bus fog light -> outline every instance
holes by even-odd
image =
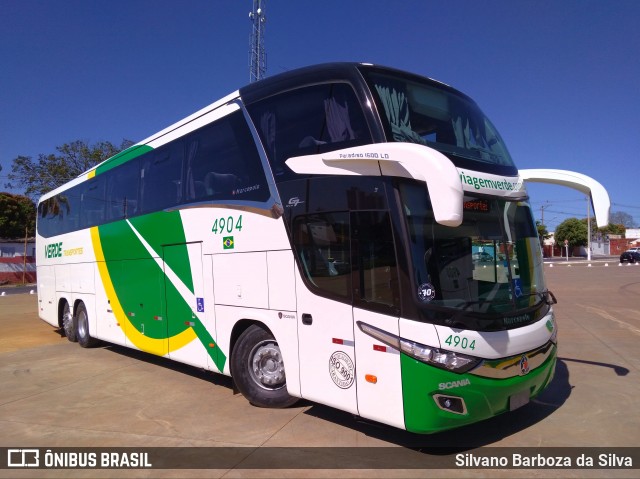
[[[433,397],[436,404],[440,409],[453,413],[458,414],[466,414],[467,412],[466,405],[463,399],[459,397],[436,394]]]

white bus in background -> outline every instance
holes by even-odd
[[[557,182],[591,193],[599,224],[607,224],[609,198],[600,184],[583,175],[555,170],[517,170],[498,132],[471,99],[450,87],[424,77],[368,64],[338,63],[303,68],[253,83],[141,142],[41,198],[38,205],[37,244],[39,315],[47,323],[63,328],[68,338],[87,348],[100,339],[232,376],[237,388],[256,406],[286,407],[300,397],[413,432],[430,433],[476,422],[524,405],[548,386],[555,370],[557,328],[552,307],[555,299],[545,284],[540,246],[523,181]]]

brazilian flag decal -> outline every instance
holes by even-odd
[[[233,236],[228,236],[230,237],[223,237],[223,249],[227,250],[228,249],[234,249],[234,240]]]

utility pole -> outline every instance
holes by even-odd
[[[541,224],[544,225],[545,225],[544,220],[544,209],[550,205],[548,201],[547,200],[546,204],[541,205]]]
[[[591,199],[589,194],[588,193],[586,197],[587,199],[587,235],[588,239],[587,250],[587,257],[588,261],[591,261],[591,219],[590,215],[591,207]]]
[[[266,0],[253,0],[253,8],[249,15],[250,20],[252,21],[252,31],[250,39],[249,61],[250,77],[250,82],[258,81],[266,76],[266,52],[264,44],[264,36],[266,20],[265,9]]]
[[[541,218],[540,222],[541,226],[546,228],[546,226],[544,220],[544,210],[547,205],[548,207],[548,201],[547,204],[545,204],[541,205]],[[544,254],[544,239],[543,237],[539,235],[539,238],[543,252],[543,256]],[[551,251],[551,257],[553,257],[553,246],[552,244]]]

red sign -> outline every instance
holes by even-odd
[[[490,213],[490,204],[488,200],[476,199],[478,200],[467,201],[463,203],[463,209],[466,211],[471,211],[483,213]]]

